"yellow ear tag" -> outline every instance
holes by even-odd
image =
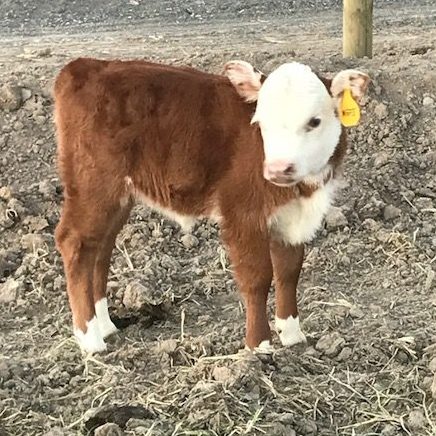
[[[344,90],[340,106],[340,113],[339,115],[341,123],[346,127],[354,126],[358,124],[360,119],[360,110],[359,106],[351,94],[351,90],[348,88]]]

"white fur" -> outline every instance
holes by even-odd
[[[109,314],[108,309],[107,298],[103,298],[95,304],[95,311],[97,319],[99,330],[103,338],[105,338],[117,331],[116,327],[111,320]]]
[[[263,340],[254,350],[255,352],[264,353],[271,353],[274,349],[270,341],[268,340]]]
[[[266,165],[279,161],[285,161],[294,166],[295,170],[294,179],[300,181],[308,176],[317,174],[324,168],[335,149],[339,140],[341,129],[340,123],[335,114],[335,101],[329,94],[325,86],[309,67],[298,63],[288,63],[281,66],[271,73],[260,88],[256,110],[252,122],[258,122],[260,127],[264,143],[265,161]],[[313,116],[321,119],[320,126],[309,130],[307,124]]]
[[[300,197],[292,200],[287,204],[278,208],[269,218],[269,226],[273,236],[288,244],[297,245],[312,240],[321,225],[322,221],[332,202],[337,183],[333,180],[317,189],[310,197]]]
[[[130,198],[130,196],[126,195],[128,196],[124,196],[120,198],[120,205],[123,209],[125,207],[129,204]]]
[[[132,177],[125,177],[126,195],[120,198],[120,206],[125,207],[133,197],[136,202],[140,202],[151,209],[161,214],[179,225],[184,233],[189,233],[199,219],[203,218],[203,216],[199,216],[183,215],[175,211],[160,205],[156,202],[145,195],[135,187],[131,178]],[[219,207],[215,205],[207,216],[212,222],[220,222],[221,218]]]
[[[81,349],[86,352],[91,353],[101,352],[106,350],[106,345],[102,336],[99,329],[98,321],[96,315],[89,321],[85,323],[87,328],[85,332],[77,328],[74,329],[74,333]]]
[[[172,210],[162,206],[146,196],[133,185],[132,177],[126,177],[124,178],[126,189],[126,195],[120,198],[120,203],[121,207],[126,206],[131,198],[133,198],[137,201],[142,203],[146,206],[160,213],[178,224],[182,229],[186,233],[190,232],[192,228],[195,224],[197,220],[196,217],[188,215],[183,215],[176,212]]]
[[[126,206],[131,198],[138,202],[141,202],[150,208],[158,212],[177,223],[178,223],[184,232],[190,232],[197,220],[197,217],[180,214],[170,209],[163,207],[145,195],[135,187],[132,179],[129,175],[124,178],[125,184],[126,195],[120,198],[120,204],[122,207]]]
[[[196,217],[191,216],[187,215],[182,215],[170,209],[163,207],[154,201],[139,192],[136,197],[147,206],[156,211],[177,223],[181,227],[183,231],[187,233],[191,231],[197,220]]]
[[[287,319],[283,319],[276,317],[275,322],[276,329],[279,335],[280,340],[283,346],[290,346],[294,345],[298,343],[305,343],[306,341],[305,335],[303,334],[301,330],[298,316],[296,317],[289,316]]]
[[[207,216],[207,218],[211,221],[215,223],[220,224],[222,220],[222,215],[219,207],[218,204],[215,204]]]
[[[363,96],[370,80],[368,75],[357,70],[348,69],[341,71],[333,78],[331,86],[331,90],[332,94],[335,98],[339,97],[345,88],[351,89],[352,94],[355,99],[360,100]]]
[[[132,194],[134,190],[133,181],[131,177],[127,175],[124,179],[125,185],[125,190],[126,194],[120,198],[120,204],[123,208],[128,205],[129,202],[131,198]]]
[[[252,350],[255,353],[265,354],[269,354],[273,352],[274,349],[270,341],[268,340],[264,340],[256,347]],[[251,349],[247,346],[245,346],[246,351]]]

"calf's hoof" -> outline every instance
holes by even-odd
[[[292,346],[299,343],[306,343],[307,341],[305,336],[301,330],[299,321],[299,317],[294,317],[291,315],[286,319],[282,319],[276,316],[275,322],[276,330],[279,336],[281,342],[283,346]]]
[[[105,339],[118,331],[117,327],[111,322],[111,324],[105,324],[104,326],[100,326],[100,323],[99,325],[100,329],[103,339]]]
[[[74,334],[79,345],[82,351],[89,353],[95,353],[102,352],[106,350],[106,345],[104,341],[103,337],[100,331],[98,323],[96,316],[86,323],[87,328],[85,332],[78,328],[74,328]]]
[[[253,352],[257,354],[272,354],[274,350],[274,348],[272,345],[270,340],[265,340],[261,342],[257,347],[253,348]]]
[[[107,338],[109,336],[118,331],[117,327],[115,325],[112,321],[109,314],[107,301],[106,297],[101,299],[95,305],[95,311],[98,325],[100,333],[103,339]]]
[[[247,344],[244,349],[252,352],[256,354],[272,354],[274,350],[274,348],[272,345],[270,340],[263,340],[265,341],[261,341],[258,345],[253,347],[249,347]]]

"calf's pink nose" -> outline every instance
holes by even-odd
[[[264,173],[265,177],[271,177],[277,175],[282,175],[291,176],[295,171],[294,165],[285,160],[279,160],[268,163],[265,163],[264,168]]]

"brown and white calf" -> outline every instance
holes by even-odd
[[[160,65],[142,61],[107,61],[81,58],[70,63],[62,69],[55,83],[55,115],[58,139],[58,164],[64,187],[64,203],[60,222],[56,230],[56,240],[63,259],[75,334],[82,349],[91,353],[106,349],[104,338],[117,331],[108,314],[106,287],[111,254],[116,238],[135,202],[140,201],[165,213],[187,228],[199,217],[209,217],[219,222],[223,241],[227,247],[236,280],[246,305],[246,345],[251,349],[268,349],[271,345],[271,333],[267,315],[267,296],[274,276],[276,297],[276,327],[283,345],[291,345],[306,340],[300,329],[296,300],[296,289],[303,260],[303,244],[313,238],[332,200],[340,167],[346,148],[345,134],[338,117],[338,108],[344,88],[350,88],[356,100],[362,96],[369,80],[367,75],[353,70],[340,71],[332,80],[317,77],[308,66],[297,63],[282,64],[266,78],[249,64],[242,61],[228,62],[223,75],[208,74],[194,69]]]

